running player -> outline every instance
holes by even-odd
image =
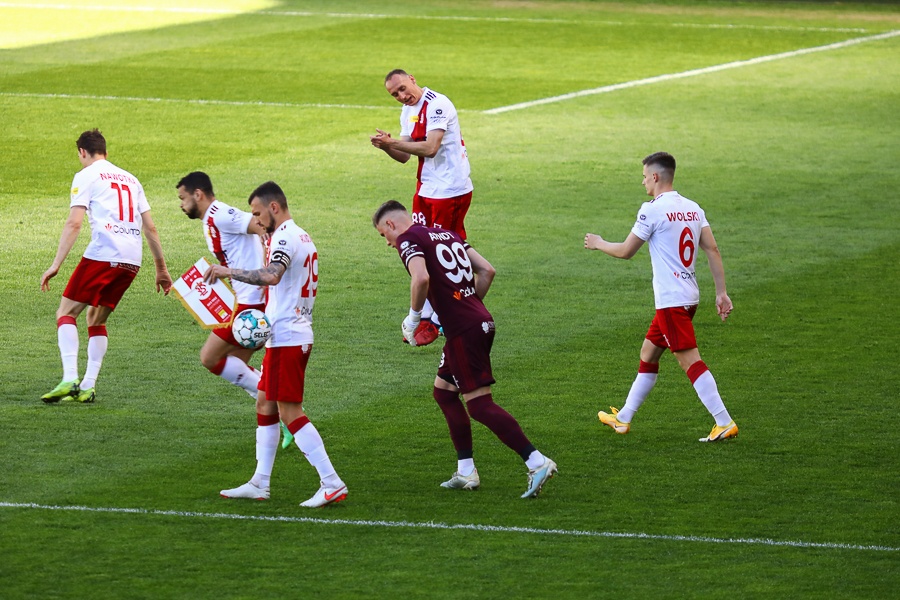
[[[714,442],[737,436],[738,428],[725,407],[713,376],[699,354],[692,322],[700,297],[695,271],[697,245],[705,251],[715,284],[717,313],[724,322],[734,308],[726,290],[724,266],[717,244],[704,212],[698,204],[682,196],[673,189],[676,162],[673,156],[664,152],[657,152],[643,159],[643,185],[652,200],[641,205],[635,225],[623,243],[614,243],[604,240],[601,236],[589,233],[585,237],[585,248],[601,251],[616,258],[631,259],[645,242],[649,242],[652,266],[656,313],[641,348],[638,374],[621,410],[611,407],[611,413],[598,412],[599,420],[619,434],[627,434],[633,417],[656,383],[659,367],[659,360],[667,348],[673,353],[690,380],[700,400],[716,421],[713,430],[700,442]]]
[[[301,451],[318,473],[321,483],[319,490],[300,506],[315,508],[342,501],[347,497],[347,488],[330,461],[321,436],[302,408],[306,368],[313,344],[312,314],[318,286],[318,257],[317,250],[309,235],[293,221],[284,192],[275,182],[270,181],[261,185],[250,195],[249,202],[254,219],[270,235],[268,264],[260,269],[251,270],[212,265],[203,277],[210,284],[223,277],[259,286],[269,286],[265,312],[271,323],[271,335],[267,342],[259,388],[259,403],[272,422],[264,428],[265,442],[273,453],[277,447],[280,415]],[[269,497],[270,482],[268,477],[257,479],[258,472],[251,481],[233,490],[222,490],[222,496],[264,499]]]
[[[172,279],[167,269],[159,236],[153,221],[143,187],[135,176],[109,162],[105,137],[97,128],[82,133],[76,142],[79,160],[83,168],[74,177],[71,192],[70,212],[63,229],[55,258],[50,267],[41,275],[40,288],[46,292],[75,243],[86,214],[91,228],[91,240],[64,291],[56,314],[58,342],[63,368],[63,379],[56,387],[41,398],[45,403],[55,403],[61,400],[76,400],[85,404],[96,401],[95,384],[108,347],[107,320],[138,273],[142,258],[142,237],[146,237],[156,268],[156,289],[167,294],[172,287]],[[83,378],[79,380],[78,361],[79,340],[76,319],[87,308],[88,341],[87,364]]]
[[[495,380],[492,374],[490,354],[495,333],[495,322],[482,301],[496,273],[491,264],[454,232],[415,224],[404,206],[393,199],[383,204],[373,215],[373,224],[390,247],[397,249],[411,277],[409,314],[402,323],[401,331],[411,346],[417,343],[414,334],[421,318],[421,310],[427,297],[443,316],[443,325],[446,338],[441,359],[434,382],[433,395],[444,415],[457,453],[457,470],[449,480],[441,484],[443,488],[473,490],[480,486],[480,479],[473,460],[473,446],[470,417],[483,424],[507,446],[521,456],[529,470],[527,488],[521,498],[537,497],[544,485],[557,471],[557,464],[537,450],[524,434],[516,419],[493,401],[491,387]]]
[[[417,184],[413,198],[412,219],[417,224],[454,231],[466,240],[464,220],[472,200],[473,187],[470,177],[470,167],[466,148],[460,129],[457,110],[447,96],[418,85],[414,77],[399,68],[388,73],[385,79],[385,86],[389,94],[402,104],[399,139],[392,138],[390,133],[376,128],[377,134],[370,137],[372,145],[400,163],[406,163],[413,155],[418,158]],[[441,322],[427,300],[423,310],[423,316],[416,334],[417,345],[431,344],[438,336]]]

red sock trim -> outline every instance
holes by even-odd
[[[641,360],[639,366],[638,373],[658,373],[659,369],[659,363],[649,363]]]
[[[68,316],[58,317],[57,324],[58,328],[59,327],[66,324],[76,325],[76,321],[75,317]]]
[[[310,423],[310,419],[305,415],[296,419],[287,425],[288,430],[293,434],[295,434],[307,424]]]
[[[278,424],[279,420],[279,414],[271,415],[265,415],[257,413],[257,422],[258,426],[269,426]]]
[[[706,364],[701,360],[699,360],[691,365],[687,371],[687,375],[692,383],[693,385],[699,377],[709,370]]]
[[[227,361],[227,357],[220,359],[220,361],[215,365],[208,370],[215,375],[221,375],[225,367]],[[276,420],[277,423],[277,417]]]
[[[93,337],[98,336],[108,337],[106,325],[102,325],[98,326],[88,326],[88,333],[89,337]]]

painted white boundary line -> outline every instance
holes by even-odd
[[[248,15],[373,19],[389,19],[394,18],[443,21],[536,23],[563,24],[594,24],[602,26],[643,26],[639,23],[630,23],[619,21],[590,21],[567,19],[513,17],[488,17],[441,15],[419,15],[360,13],[344,13],[272,10],[245,11],[234,9],[224,9],[189,7],[152,7],[148,6],[122,7],[97,5],[81,6],[66,4],[27,4],[8,2],[0,2],[0,8],[52,10],[69,10],[86,11],[193,14],[230,16],[241,15]],[[867,32],[865,28],[840,28],[818,27],[773,26],[734,24],[670,23],[669,26],[677,27],[741,29],[787,31],[842,32]]]
[[[618,538],[682,542],[698,542],[718,544],[738,544],[824,549],[898,552],[900,547],[774,540],[763,538],[717,538],[701,536],[663,535],[640,533],[606,532],[578,530],[531,528],[470,524],[450,524],[435,522],[378,521],[366,520],[330,519],[306,517],[250,515],[128,508],[44,505],[33,503],[20,503],[0,502],[0,508],[12,508],[63,511],[128,514],[190,518],[197,518],[333,525],[411,529],[455,530],[501,533],[516,533],[578,537]]]
[[[891,38],[900,35],[900,30],[894,30],[886,33],[843,41],[822,46],[813,47],[771,55],[763,56],[741,61],[737,61],[683,72],[663,75],[590,89],[491,109],[483,111],[486,114],[496,114],[564,101],[580,97],[601,94],[624,89],[690,77],[784,59],[812,53],[838,49],[867,42]]]
[[[271,107],[308,108],[328,108],[378,110],[390,108],[394,106],[378,106],[335,104],[270,102],[260,101],[233,101],[208,99],[188,99],[145,97],[136,97],[101,95],[73,94],[51,94],[8,92],[0,92],[0,97],[14,97],[56,99],[73,99],[147,102],[156,103],[180,103],[204,105],[247,106]]]

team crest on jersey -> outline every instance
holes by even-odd
[[[402,249],[400,250],[404,250],[409,246],[410,242],[409,241],[405,241],[403,243],[402,241],[400,248]]]

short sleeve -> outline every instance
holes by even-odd
[[[446,131],[451,120],[456,117],[456,110],[453,104],[445,97],[439,97],[428,104],[426,117],[427,121],[426,126],[426,132],[436,130],[441,130]]]
[[[278,263],[283,265],[287,269],[291,264],[293,249],[286,238],[281,237],[271,239],[269,263]]]
[[[227,233],[240,234],[247,233],[249,225],[253,217],[251,214],[234,208],[229,208],[217,221],[216,225],[222,231]]]
[[[655,227],[652,209],[650,203],[644,203],[638,213],[636,221],[631,231],[638,237],[645,241],[649,240]]]
[[[73,179],[70,198],[70,207],[81,206],[86,208],[89,206],[90,196],[90,182],[88,178],[83,175],[83,172],[79,172]]]

